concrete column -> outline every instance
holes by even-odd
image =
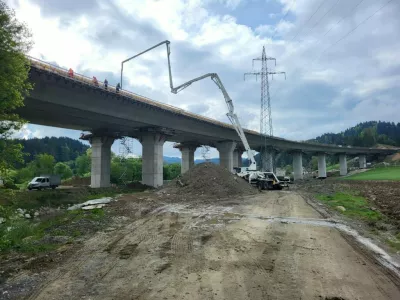
[[[163,145],[165,141],[165,135],[159,133],[149,132],[143,134],[140,139],[142,146],[142,183],[154,187],[158,187],[163,185]]]
[[[346,154],[340,154],[339,157],[340,171],[340,175],[342,176],[347,175],[348,170],[347,167],[347,161]]]
[[[216,147],[219,152],[220,164],[222,166],[227,169],[231,172],[233,172],[233,152],[236,146],[236,142],[227,141],[225,142],[221,142],[217,143]]]
[[[182,155],[181,166],[181,174],[185,173],[186,172],[191,168],[194,166],[194,154],[197,147],[195,146],[189,146],[181,145],[183,146],[179,147],[180,150]]]
[[[327,177],[326,172],[326,155],[325,153],[321,153],[319,154],[318,155],[318,177],[321,178],[325,178]]]
[[[243,150],[239,149],[235,149],[233,152],[233,167],[242,167],[242,158]]]
[[[266,148],[268,149],[262,149],[260,153],[261,159],[261,169],[262,171],[273,172],[274,170],[274,149],[270,148]]]
[[[92,148],[91,163],[91,187],[95,188],[110,187],[110,179],[111,157],[111,147],[114,141],[114,138],[105,136],[103,137],[91,137],[90,142]]]
[[[302,152],[294,152],[293,155],[293,166],[294,180],[299,180],[303,179],[303,173],[302,156]]]
[[[366,155],[359,155],[359,168],[364,169],[366,168]]]

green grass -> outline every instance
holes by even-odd
[[[21,219],[10,219],[0,225],[0,252],[7,252],[13,250],[13,251],[29,253],[36,253],[51,250],[56,248],[60,245],[54,244],[47,244],[40,241],[45,235],[58,236],[64,236],[71,237],[71,240],[82,235],[81,231],[77,229],[70,230],[69,225],[83,219],[94,221],[99,221],[106,215],[103,209],[94,209],[88,211],[80,210],[66,211],[60,215],[54,217],[43,221],[36,221]]]
[[[400,182],[400,167],[385,167],[381,168],[371,169],[370,170],[360,173],[349,176],[342,178],[345,180],[399,180]]]
[[[337,164],[333,165],[327,166],[326,170],[329,171],[335,170],[339,170],[339,164]]]
[[[368,221],[376,221],[381,220],[383,216],[380,212],[371,210],[367,201],[363,196],[353,194],[337,192],[333,195],[317,195],[317,199],[326,204],[330,207],[334,208],[338,206],[342,206],[347,210],[341,213],[347,216]]]

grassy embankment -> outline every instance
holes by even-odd
[[[340,213],[350,217],[363,220],[371,222],[375,222],[382,219],[383,217],[381,213],[375,210],[370,209],[370,207],[366,199],[362,196],[357,193],[352,194],[348,193],[338,192],[332,195],[318,195],[317,199],[326,204],[330,207],[335,209],[339,206],[343,206],[346,210]]]
[[[106,226],[106,212],[101,209],[96,209],[87,211],[81,210],[67,211],[66,208],[71,205],[93,199],[105,197],[112,197],[118,194],[125,193],[131,193],[140,190],[108,188],[100,189],[78,188],[80,189],[62,190],[28,191],[20,191],[0,190],[0,217],[3,221],[0,225],[0,253],[6,253],[12,251],[30,253],[34,253],[52,250],[60,246],[60,240],[64,243],[72,242],[75,238],[95,231]],[[19,208],[23,209],[33,217],[35,211],[45,208],[49,211],[31,219],[21,218],[16,211]]]
[[[341,178],[344,180],[396,180],[400,181],[400,167],[395,166],[397,167],[386,167],[371,169],[362,173],[360,173],[352,175],[345,177]]]

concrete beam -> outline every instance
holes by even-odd
[[[188,145],[182,144],[178,147],[181,152],[182,157],[181,162],[181,174],[183,174],[188,171],[188,170],[194,166],[194,154],[198,146],[199,145]]]
[[[365,169],[366,167],[366,155],[359,155],[359,168],[361,169]]]
[[[152,132],[143,132],[139,140],[142,145],[142,183],[154,187],[158,187],[163,185],[163,145],[166,139],[166,136],[160,133]]]
[[[302,156],[302,152],[294,152],[293,155],[293,166],[294,180],[299,180],[303,179],[303,173]]]
[[[348,170],[347,165],[347,158],[345,154],[340,154],[339,157],[340,171],[340,175],[343,176],[347,175]]]
[[[94,188],[110,187],[110,179],[111,157],[111,147],[115,139],[112,137],[103,136],[103,137],[94,136],[89,139],[92,148],[91,163],[91,187]]]
[[[233,152],[236,146],[236,142],[228,141],[224,141],[226,142],[220,142],[216,143],[216,147],[219,152],[220,161],[220,165],[224,167],[230,171],[231,172],[233,172]]]
[[[325,178],[327,177],[326,170],[326,154],[324,153],[319,153],[318,156],[318,177],[321,178]]]

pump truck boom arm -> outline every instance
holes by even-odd
[[[123,63],[124,63],[149,51],[163,44],[166,44],[167,52],[168,64],[170,87],[172,93],[176,94],[189,86],[193,83],[204,79],[210,77],[218,87],[221,91],[223,95],[228,108],[228,112],[227,115],[232,124],[240,138],[242,142],[247,153],[250,164],[247,170],[251,170],[255,171],[257,169],[256,162],[254,157],[253,152],[250,147],[239,120],[235,112],[232,100],[226,90],[219,77],[217,73],[208,73],[206,74],[188,81],[176,87],[173,86],[172,73],[170,59],[170,41],[166,40],[134,56],[123,61],[121,65],[121,84],[122,82],[122,77]]]

